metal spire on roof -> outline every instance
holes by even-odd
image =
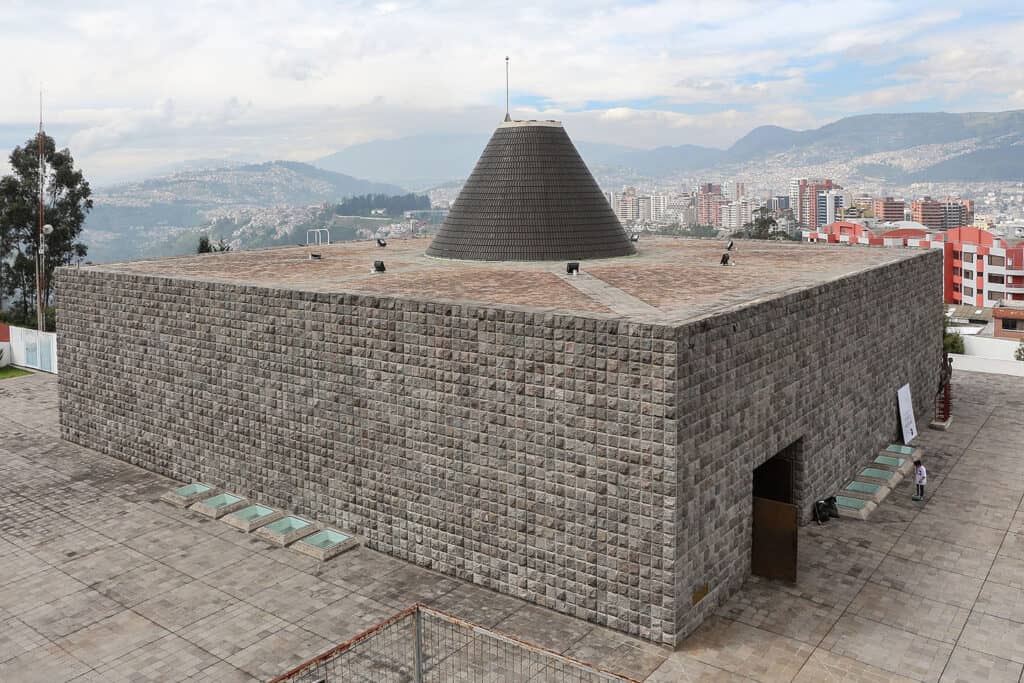
[[[507,55],[505,58],[506,74],[506,115],[504,119],[507,122],[512,120],[510,116],[509,97],[509,58]]]

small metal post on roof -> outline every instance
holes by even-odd
[[[508,56],[505,57],[506,75],[506,112],[505,121],[511,121],[510,113],[509,98],[509,58]]]
[[[415,635],[414,658],[414,683],[422,683],[424,679],[424,637],[423,616],[422,609],[416,609],[415,614]]]

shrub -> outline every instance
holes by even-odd
[[[943,341],[943,347],[945,352],[949,353],[964,354],[964,342],[962,336],[958,333],[954,332],[952,333],[945,333]]]
[[[1016,360],[1020,361],[1024,361],[1024,339],[1022,339],[1018,345],[1014,355]]]

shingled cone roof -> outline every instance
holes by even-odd
[[[431,256],[456,259],[498,261],[591,259],[632,255],[635,250],[617,217],[560,123],[552,121],[506,121],[497,128],[426,253]]]

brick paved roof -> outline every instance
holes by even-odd
[[[927,257],[928,251],[738,240],[729,267],[718,265],[726,241],[645,236],[638,243],[635,257],[582,260],[580,276],[566,276],[564,262],[477,262],[431,258],[425,254],[429,239],[390,240],[386,248],[379,248],[374,241],[349,242],[317,247],[286,247],[87,266],[98,270],[331,293],[365,293],[423,300],[520,307],[649,321],[677,321],[701,317],[758,299],[771,298],[902,259]],[[386,263],[386,273],[372,274],[372,263],[379,259]],[[311,250],[322,254],[322,261],[309,261]]]

